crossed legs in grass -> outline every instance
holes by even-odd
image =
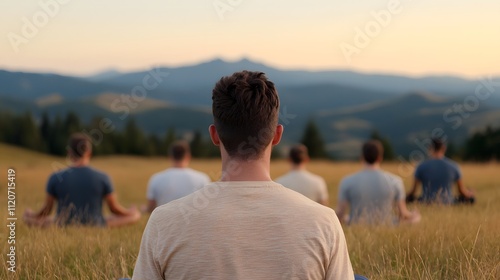
[[[47,216],[37,217],[35,213],[30,209],[28,208],[25,212],[23,216],[23,220],[28,226],[33,227],[45,228],[56,224],[56,217]],[[109,215],[104,217],[106,223],[106,227],[111,228],[119,227],[129,225],[135,223],[140,219],[140,215],[138,211],[131,215],[123,216],[113,215]]]

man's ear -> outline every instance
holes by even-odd
[[[278,145],[281,140],[284,129],[283,125],[280,124],[276,126],[275,134],[272,141],[272,146],[274,146]]]
[[[211,124],[209,127],[209,131],[210,137],[212,141],[212,143],[216,146],[220,146],[220,140],[216,129],[214,124]]]

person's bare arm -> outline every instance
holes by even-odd
[[[348,206],[348,202],[346,201],[340,201],[338,206],[336,210],[336,213],[340,222],[343,223],[345,222],[346,210],[347,212]]]
[[[121,216],[126,216],[134,214],[133,208],[129,210],[120,205],[118,201],[117,200],[115,193],[114,192],[109,194],[105,197],[105,199],[107,204],[111,212],[116,215]]]
[[[474,197],[474,193],[466,188],[462,180],[463,179],[458,179],[456,182],[458,189],[459,193],[466,197],[466,198],[470,198]]]
[[[406,206],[405,200],[401,200],[397,202],[397,207],[399,214],[400,221],[413,223],[416,222],[420,221],[420,215],[418,211],[409,211]]]
[[[407,197],[410,196],[415,196],[415,195],[417,191],[418,187],[420,184],[421,183],[419,179],[415,178],[414,179],[413,184],[411,190],[407,193]]]
[[[56,199],[53,195],[47,194],[46,200],[42,208],[37,212],[35,212],[29,208],[25,209],[23,216],[23,220],[28,226],[45,227],[52,225],[55,220],[48,216],[51,214],[54,203]]]
[[[45,202],[42,208],[37,212],[33,214],[33,217],[36,218],[40,218],[48,216],[51,214],[53,206],[55,201],[55,197],[49,194],[47,194]]]

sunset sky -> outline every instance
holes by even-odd
[[[197,1],[163,0],[140,1],[124,0],[38,0],[34,1],[2,0],[0,4],[0,68],[9,70],[42,71],[76,75],[84,75],[111,68],[127,71],[144,69],[157,65],[173,66],[196,63],[219,57],[230,60],[236,60],[245,57],[284,69],[307,69],[312,70],[335,69],[415,75],[450,74],[472,78],[487,75],[500,75],[500,0],[467,1],[463,0],[340,1],[324,0],[309,1],[277,0],[201,0]],[[48,9],[39,3],[49,3]],[[346,50],[352,53],[346,56]]]

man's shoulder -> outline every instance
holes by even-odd
[[[365,170],[360,170],[358,171],[344,176],[341,180],[341,184],[347,184],[353,182],[355,182],[359,180],[364,176],[365,176]]]
[[[87,167],[90,173],[96,176],[98,176],[102,178],[106,178],[105,179],[109,178],[109,177],[105,172],[89,166]]]
[[[165,176],[168,176],[169,172],[170,174],[170,169],[166,169],[155,173],[152,175],[151,174],[150,180],[155,180]]]
[[[86,166],[84,167],[70,167],[66,168],[56,171],[51,174],[50,179],[61,178],[62,176],[66,176],[76,174],[86,174],[83,176],[94,176],[107,179],[109,176],[105,173],[104,172],[94,168],[90,166]],[[81,172],[77,172],[79,171],[83,171],[83,173]],[[77,171],[76,173],[74,172]]]
[[[432,164],[432,159],[428,158],[426,159],[425,159],[421,161],[417,164],[417,168],[424,168]]]
[[[436,166],[435,164],[444,164],[453,168],[457,168],[459,167],[458,163],[447,157],[442,157],[444,158],[436,159],[431,158],[423,161],[418,164],[417,169],[419,169],[432,168]]]
[[[381,174],[383,174],[387,179],[395,182],[399,182],[402,181],[402,178],[399,176],[395,174],[384,170],[380,170]]]
[[[190,175],[205,179],[209,179],[209,177],[206,173],[190,168],[186,168],[186,170],[184,170],[190,174]]]
[[[402,178],[399,176],[390,172],[381,169],[375,170],[368,170],[364,169],[355,173],[348,175],[343,178],[342,178],[341,182],[346,184],[351,183],[355,183],[361,180],[366,180],[367,176],[378,177],[382,176],[388,180],[395,181],[402,181]]]
[[[291,171],[288,172],[276,178],[274,181],[280,184],[282,184],[282,182],[285,182],[295,176],[295,174]]]
[[[290,171],[287,173],[279,177],[274,181],[278,182],[278,183],[282,181],[295,180],[299,178],[303,180],[316,181],[324,181],[323,177],[322,177],[307,170],[303,170],[301,171]]]
[[[321,176],[317,174],[313,173],[309,171],[306,171],[304,174],[310,178],[314,180],[320,181],[324,181],[324,178]]]
[[[441,160],[444,160],[442,161],[454,168],[458,168],[459,166],[457,162],[447,157],[445,157]]]
[[[320,214],[322,213],[328,215],[334,213],[334,210],[330,208],[320,204],[301,194],[280,184],[283,187],[280,191],[278,199],[279,199],[281,204],[285,205],[291,209],[293,208],[297,213],[305,213],[311,213],[307,211],[311,211],[316,214]]]
[[[169,202],[159,206],[154,209],[150,217],[150,221],[155,221],[161,224],[165,224],[166,223],[170,225],[182,221],[183,216],[194,213],[199,211],[193,204],[193,197],[194,193],[199,192],[199,190],[195,192],[175,200]]]
[[[155,208],[155,211],[161,212],[164,215],[178,215],[182,209],[191,208],[200,208],[203,203],[208,199],[214,198],[221,190],[219,186],[215,183],[210,183],[199,189],[180,198],[171,201]]]
[[[210,203],[210,199],[216,199],[226,189],[231,188],[231,186],[224,185],[220,185],[216,182],[212,182],[204,187],[190,194],[160,206],[155,209],[157,218],[162,217],[162,219],[172,219],[183,220],[178,216],[188,216],[205,215],[207,211],[211,211],[209,207],[202,207],[215,204]],[[298,214],[313,216],[321,215],[329,216],[335,213],[332,209],[315,202],[299,193],[287,188],[280,184],[272,181],[270,184],[275,191],[273,191],[276,199],[275,203]],[[222,207],[219,204],[216,208]]]

